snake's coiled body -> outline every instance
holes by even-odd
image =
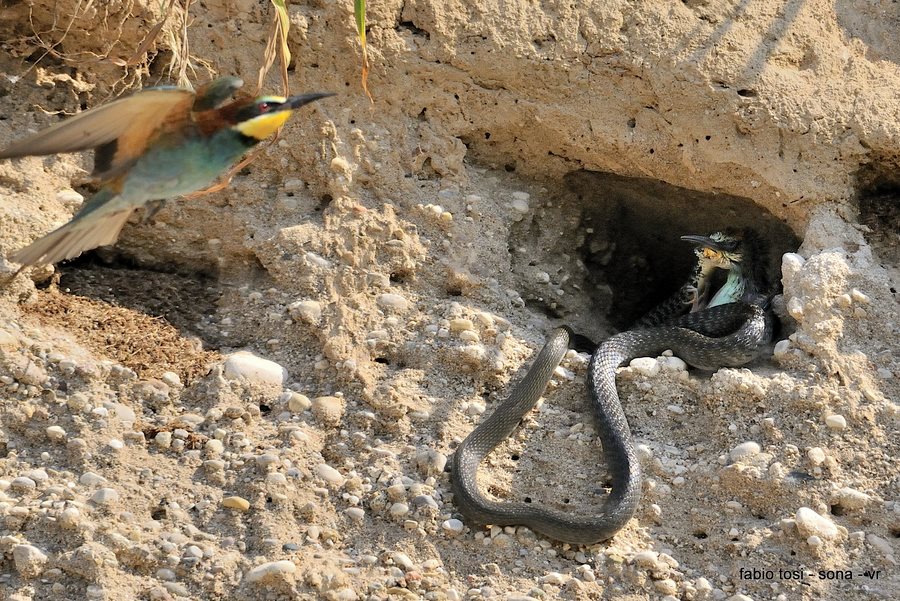
[[[524,379],[517,384],[507,399],[461,443],[455,454],[451,480],[455,503],[466,517],[478,523],[498,525],[524,525],[549,537],[565,542],[581,544],[596,543],[611,537],[627,523],[635,513],[641,498],[642,475],[632,436],[616,390],[615,376],[618,366],[636,357],[656,355],[668,349],[693,366],[703,369],[742,365],[755,358],[772,337],[773,326],[770,314],[757,304],[740,302],[721,305],[673,319],[668,325],[627,331],[613,336],[602,343],[593,355],[588,368],[587,386],[597,421],[597,429],[611,477],[611,492],[597,513],[590,517],[576,517],[566,513],[524,503],[492,501],[483,496],[477,488],[476,471],[482,459],[513,432],[519,421],[534,405],[544,392],[553,372],[568,348],[569,332],[565,329],[554,330]]]

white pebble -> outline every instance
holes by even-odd
[[[320,321],[322,314],[322,305],[319,301],[311,300],[304,300],[291,303],[288,307],[288,312],[293,318],[298,319],[310,324],[315,324]]]
[[[796,253],[785,253],[782,258],[782,270],[785,276],[788,277],[792,276],[798,273],[806,261],[802,256]]]
[[[58,441],[66,438],[66,431],[62,427],[58,426],[50,426],[46,428],[46,434],[49,439]]]
[[[363,509],[358,507],[351,507],[343,511],[347,516],[355,521],[361,521],[365,518],[365,513]]]
[[[804,314],[804,306],[802,301],[797,297],[793,297],[788,300],[787,306],[787,310],[791,317],[792,317],[798,321],[802,321]]]
[[[57,519],[57,521],[62,527],[71,529],[78,526],[80,518],[80,511],[74,507],[69,507],[63,510]]]
[[[92,487],[98,485],[103,484],[107,482],[106,478],[95,473],[89,471],[82,474],[79,480],[80,483],[86,486]]]
[[[669,357],[664,357],[658,360],[662,368],[668,371],[673,371],[680,372],[687,371],[687,366],[686,362],[679,358],[674,356]]]
[[[632,368],[639,374],[649,377],[653,377],[657,375],[661,368],[659,361],[657,359],[648,357],[640,357],[632,360],[629,365]]]
[[[161,448],[170,448],[172,441],[172,433],[168,431],[160,431],[155,435],[154,440],[155,444]]]
[[[784,339],[777,342],[774,347],[773,352],[774,357],[782,357],[787,354],[791,347],[791,343],[789,339]]]
[[[485,404],[478,401],[473,401],[466,406],[465,411],[466,414],[472,416],[479,415],[483,414],[486,408]]]
[[[867,494],[849,487],[844,487],[837,491],[835,496],[838,504],[845,509],[860,509],[866,506],[872,501],[872,497]]]
[[[277,386],[281,387],[288,377],[287,369],[277,363],[264,359],[246,351],[238,351],[227,356],[224,366],[224,378],[234,381],[245,381],[253,384]]]
[[[811,447],[807,452],[807,456],[813,465],[820,465],[826,460],[826,455],[823,449],[819,447]]]
[[[326,464],[319,464],[316,469],[318,475],[329,483],[339,487],[343,485],[345,481],[344,476],[336,469]]]
[[[36,489],[36,483],[33,479],[24,476],[20,476],[12,480],[10,484],[11,488],[17,490],[28,491]]]
[[[399,566],[405,570],[408,571],[415,567],[415,565],[409,557],[405,553],[399,552],[394,552],[390,555],[394,563],[394,564]]]
[[[825,423],[829,429],[836,431],[844,430],[847,426],[846,419],[842,415],[834,414],[826,417],[825,419]]]
[[[443,521],[441,525],[443,530],[454,535],[462,533],[465,527],[462,521],[454,518]]]
[[[401,517],[407,515],[409,512],[409,508],[408,504],[399,502],[393,504],[390,508],[390,514],[395,517]]]
[[[205,448],[210,455],[221,455],[224,451],[224,443],[220,440],[214,438],[210,438],[205,444]]]
[[[862,304],[870,304],[870,298],[865,294],[859,290],[855,288],[851,290],[851,298],[856,302]]]
[[[408,308],[409,303],[406,298],[398,294],[390,293],[383,293],[377,297],[376,302],[383,310],[404,311]]]
[[[72,189],[63,189],[56,193],[56,200],[70,207],[74,207],[79,206],[83,203],[84,199],[83,195]]]
[[[109,488],[101,488],[94,493],[91,497],[91,500],[98,505],[108,505],[117,502],[119,498],[119,494],[115,489]]]
[[[525,214],[529,212],[530,208],[529,203],[527,199],[515,198],[511,201],[510,205],[512,209],[520,213]]]
[[[288,408],[292,413],[298,413],[310,409],[312,404],[309,398],[305,395],[295,392],[289,392],[287,400]]]
[[[748,441],[735,446],[729,453],[729,459],[731,462],[735,462],[743,458],[753,456],[759,454],[761,450],[761,448],[759,444],[753,441]]]
[[[175,372],[167,371],[162,374],[161,379],[164,383],[171,387],[176,388],[180,388],[182,385],[180,378]]]
[[[293,562],[288,560],[283,560],[279,561],[274,561],[262,564],[248,571],[244,579],[249,583],[253,583],[260,582],[274,576],[279,575],[292,574],[296,572],[297,568]]]
[[[659,553],[652,551],[643,551],[634,555],[633,560],[635,564],[641,567],[654,569],[660,565],[659,559]]]
[[[839,534],[839,529],[829,517],[822,516],[813,510],[807,507],[802,507],[797,510],[795,517],[796,525],[800,533],[806,536],[818,536],[824,539],[831,539],[836,538]]]
[[[25,577],[33,577],[39,575],[48,561],[48,556],[38,548],[29,544],[17,544],[12,549],[13,560],[16,570]]]
[[[558,572],[549,572],[544,576],[539,579],[541,583],[555,585],[559,586],[565,584],[570,578],[569,576],[562,574]]]

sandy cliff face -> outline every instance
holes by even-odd
[[[7,287],[0,308],[0,599],[101,598],[552,599],[890,599],[898,597],[900,494],[897,477],[900,362],[897,288],[900,177],[900,8],[893,2],[436,2],[373,2],[369,9],[372,105],[361,92],[352,2],[291,4],[292,90],[340,93],[305,110],[224,191],[191,201],[172,200],[151,224],[129,224],[117,245],[59,269],[60,281],[48,288],[22,276]],[[772,354],[746,368],[692,373],[671,358],[620,373],[620,393],[645,462],[645,498],[635,519],[609,543],[588,548],[562,546],[521,528],[485,529],[458,521],[444,468],[456,445],[503,396],[552,326],[565,321],[600,339],[676,288],[692,256],[677,237],[732,225],[756,227],[772,245],[772,273],[783,276],[785,328]],[[185,39],[181,7],[173,7],[157,38],[141,45],[166,12],[155,3],[37,2],[0,8],[0,146],[69,113],[104,102],[136,84],[170,83],[172,60],[195,84],[222,73],[255,80],[272,17],[267,2],[191,3]],[[481,468],[485,489],[500,498],[529,498],[588,515],[606,477],[583,387],[586,356],[571,354],[541,406]],[[0,249],[5,255],[66,221],[92,189],[83,186],[91,159],[74,155],[0,163]],[[253,363],[240,350],[272,362]]]

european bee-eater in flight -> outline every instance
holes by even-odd
[[[114,243],[134,209],[206,188],[249,149],[272,134],[287,121],[293,111],[306,104],[331,95],[327,93],[313,93],[288,97],[268,96],[238,99],[223,105],[243,84],[239,78],[222,77],[196,91],[175,87],[149,88],[135,94],[89,110],[13,144],[0,152],[0,159],[45,155],[95,149],[93,174],[101,183],[101,189],[81,206],[71,221],[10,256],[10,260],[23,265],[50,264],[75,257],[87,250]]]

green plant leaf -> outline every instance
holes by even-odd
[[[361,84],[370,102],[374,102],[373,98],[368,88],[367,84],[369,69],[369,65],[367,53],[366,34],[366,0],[354,0],[354,15],[362,52]]]

